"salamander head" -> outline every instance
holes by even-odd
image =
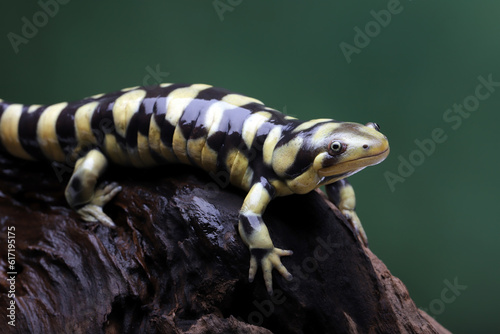
[[[306,193],[322,185],[329,184],[349,176],[369,166],[382,162],[389,155],[389,146],[387,138],[380,131],[379,126],[375,123],[369,123],[365,125],[354,123],[346,123],[327,120],[320,120],[324,122],[314,121],[307,122],[293,130],[291,138],[283,137],[277,146],[273,155],[273,168],[278,175],[284,179],[291,190],[296,193]],[[312,126],[306,124],[311,122]]]

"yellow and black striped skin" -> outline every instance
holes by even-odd
[[[248,192],[240,212],[239,230],[243,240],[251,249],[250,280],[254,278],[259,262],[263,268],[267,289],[271,291],[273,266],[286,278],[292,278],[279,258],[292,253],[274,247],[261,216],[270,201],[277,196],[306,193],[322,185],[329,185],[331,198],[349,216],[361,237],[366,241],[366,237],[354,211],[354,193],[344,178],[368,166],[381,162],[389,152],[388,142],[373,122],[366,125],[340,122],[329,119],[302,121],[286,116],[255,99],[203,84],[163,84],[158,86],[129,88],[114,93],[97,95],[72,103],[61,103],[48,106],[12,104],[0,100],[0,149],[20,158],[32,160],[45,160],[66,163],[77,162],[66,191],[67,200],[86,221],[98,221],[108,226],[114,226],[110,218],[102,212],[102,207],[122,189],[115,183],[96,189],[97,182],[109,163],[145,167],[168,163],[180,163],[193,165],[212,173],[226,173],[232,184]]]

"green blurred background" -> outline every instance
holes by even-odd
[[[43,3],[52,3],[56,0],[32,1],[18,0],[1,3],[0,48],[1,97],[6,100],[27,103],[53,103],[157,81],[169,82],[210,83],[260,99],[270,106],[300,118],[329,117],[346,121],[379,123],[391,142],[391,155],[380,165],[370,168],[350,178],[357,192],[359,214],[369,237],[371,248],[407,286],[414,301],[454,333],[500,333],[499,241],[500,225],[495,209],[498,205],[499,165],[498,127],[500,123],[500,87],[492,87],[493,92],[478,105],[473,106],[479,75],[500,83],[500,1],[438,1],[408,0],[394,1],[259,1],[237,0],[195,1],[59,1],[59,8],[45,6],[52,16],[43,14]],[[446,111],[466,100],[473,110],[456,129],[443,119]],[[447,141],[438,144],[430,155],[423,155],[414,140],[430,140],[435,128],[441,128]],[[390,187],[386,175],[397,175],[401,160],[411,158],[415,169]],[[364,31],[368,24],[370,37],[356,39],[356,27]],[[356,47],[361,46],[346,58],[340,44]],[[385,19],[384,26],[376,23],[372,10]],[[390,21],[381,13],[389,7],[393,10]],[[40,25],[34,30],[28,30],[26,21]],[[461,285],[458,290],[448,289],[453,284]]]

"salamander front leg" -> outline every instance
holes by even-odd
[[[245,198],[242,208],[239,215],[239,232],[245,244],[249,247],[251,255],[249,274],[249,279],[251,283],[254,279],[259,263],[262,267],[265,283],[268,293],[272,294],[272,271],[275,267],[280,274],[288,280],[292,280],[292,276],[281,262],[280,257],[294,254],[289,250],[284,250],[274,247],[267,228],[261,216],[273,196],[274,190],[266,179],[263,182],[254,184]]]
[[[351,224],[355,230],[356,234],[360,237],[365,246],[368,246],[368,241],[367,236],[361,223],[355,211],[356,203],[354,189],[346,179],[342,179],[331,184],[325,186],[328,197],[333,204],[335,204],[344,215]]]
[[[110,227],[115,226],[112,220],[103,211],[103,206],[113,198],[122,189],[119,185],[114,183],[103,185],[96,189],[96,185],[99,177],[103,174],[107,166],[107,159],[99,150],[92,150],[83,157],[78,160],[76,164],[75,169],[66,189],[65,194],[67,200],[70,206],[76,210],[83,220],[91,222],[98,221],[104,225]]]

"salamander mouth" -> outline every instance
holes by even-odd
[[[388,146],[384,151],[368,156],[366,156],[352,160],[339,163],[329,167],[322,168],[318,170],[318,175],[321,177],[332,177],[340,179],[344,177],[344,175],[350,175],[366,167],[377,164],[381,162],[388,156],[390,150]]]

